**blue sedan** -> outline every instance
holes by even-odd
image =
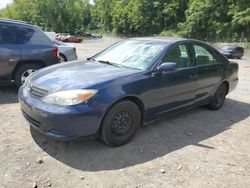
[[[85,61],[78,61],[51,66],[38,71],[29,77],[19,91],[19,100],[24,117],[31,126],[46,135],[61,140],[67,140],[89,136],[95,136],[109,146],[118,146],[128,143],[135,135],[140,125],[193,107],[204,105],[213,110],[217,110],[221,108],[225,100],[226,95],[236,87],[238,80],[238,64],[229,61],[214,48],[200,41],[188,39],[158,38],[135,38],[122,41],[108,48]]]

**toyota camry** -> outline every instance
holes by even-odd
[[[217,110],[221,108],[225,100],[226,95],[236,87],[238,80],[238,64],[229,61],[215,49],[204,42],[188,39],[162,38],[132,38],[115,44],[94,56],[85,60],[59,64],[42,69],[29,76],[19,91],[19,100],[23,115],[31,126],[47,136],[62,140],[68,140],[83,137],[94,136],[109,146],[119,146],[129,142],[135,135],[139,126],[157,119],[191,108],[199,106],[205,106],[213,110]]]

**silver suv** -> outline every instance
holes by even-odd
[[[35,71],[43,67],[59,63],[58,52],[58,48],[44,33],[38,26],[35,26],[25,22],[13,20],[0,19],[0,84],[5,84],[14,82],[18,88],[23,84],[28,76]]]

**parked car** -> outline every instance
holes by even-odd
[[[230,58],[235,59],[233,58],[241,59],[243,57],[244,53],[244,49],[243,47],[235,46],[226,46],[221,49],[221,53],[227,57],[228,58]]]
[[[44,33],[39,27],[30,24],[25,22],[13,20],[0,19],[0,84],[10,83],[13,81],[19,87],[24,83],[27,77],[35,71],[43,67],[59,63],[58,52],[58,48]]]
[[[62,34],[58,34],[57,33],[56,40],[64,42],[66,42],[79,43],[83,41],[79,38],[73,35],[71,35],[67,33],[63,33]]]
[[[75,36],[73,35],[69,35],[67,36],[61,41],[66,42],[79,43],[82,41]]]
[[[61,62],[71,61],[79,59],[78,58],[76,52],[76,50],[75,46],[63,43],[63,42],[56,40],[54,40],[54,43],[58,46],[59,52],[59,58]]]
[[[238,80],[238,64],[229,61],[214,48],[200,41],[185,39],[136,38],[123,41],[112,46],[85,61],[74,62],[45,68],[33,74],[19,90],[19,100],[23,114],[30,125],[44,134],[62,140],[68,140],[84,136],[96,136],[107,145],[114,146],[120,146],[130,141],[134,136],[139,126],[144,123],[194,107],[204,105],[213,110],[219,110],[224,103],[226,95],[236,87]]]
[[[92,35],[90,32],[86,32],[76,31],[75,34],[77,36],[81,36],[89,38],[93,36]]]
[[[59,33],[61,34],[56,34],[56,40],[61,41],[62,41],[71,34],[67,33]]]
[[[98,39],[102,38],[102,36],[97,34],[93,34],[89,32],[85,32],[77,31],[76,33],[75,31],[75,36],[77,36],[89,38]]]

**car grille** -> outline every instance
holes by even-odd
[[[49,93],[48,91],[34,86],[30,86],[29,88],[29,92],[33,98],[34,97],[37,98],[41,98],[45,96]]]

